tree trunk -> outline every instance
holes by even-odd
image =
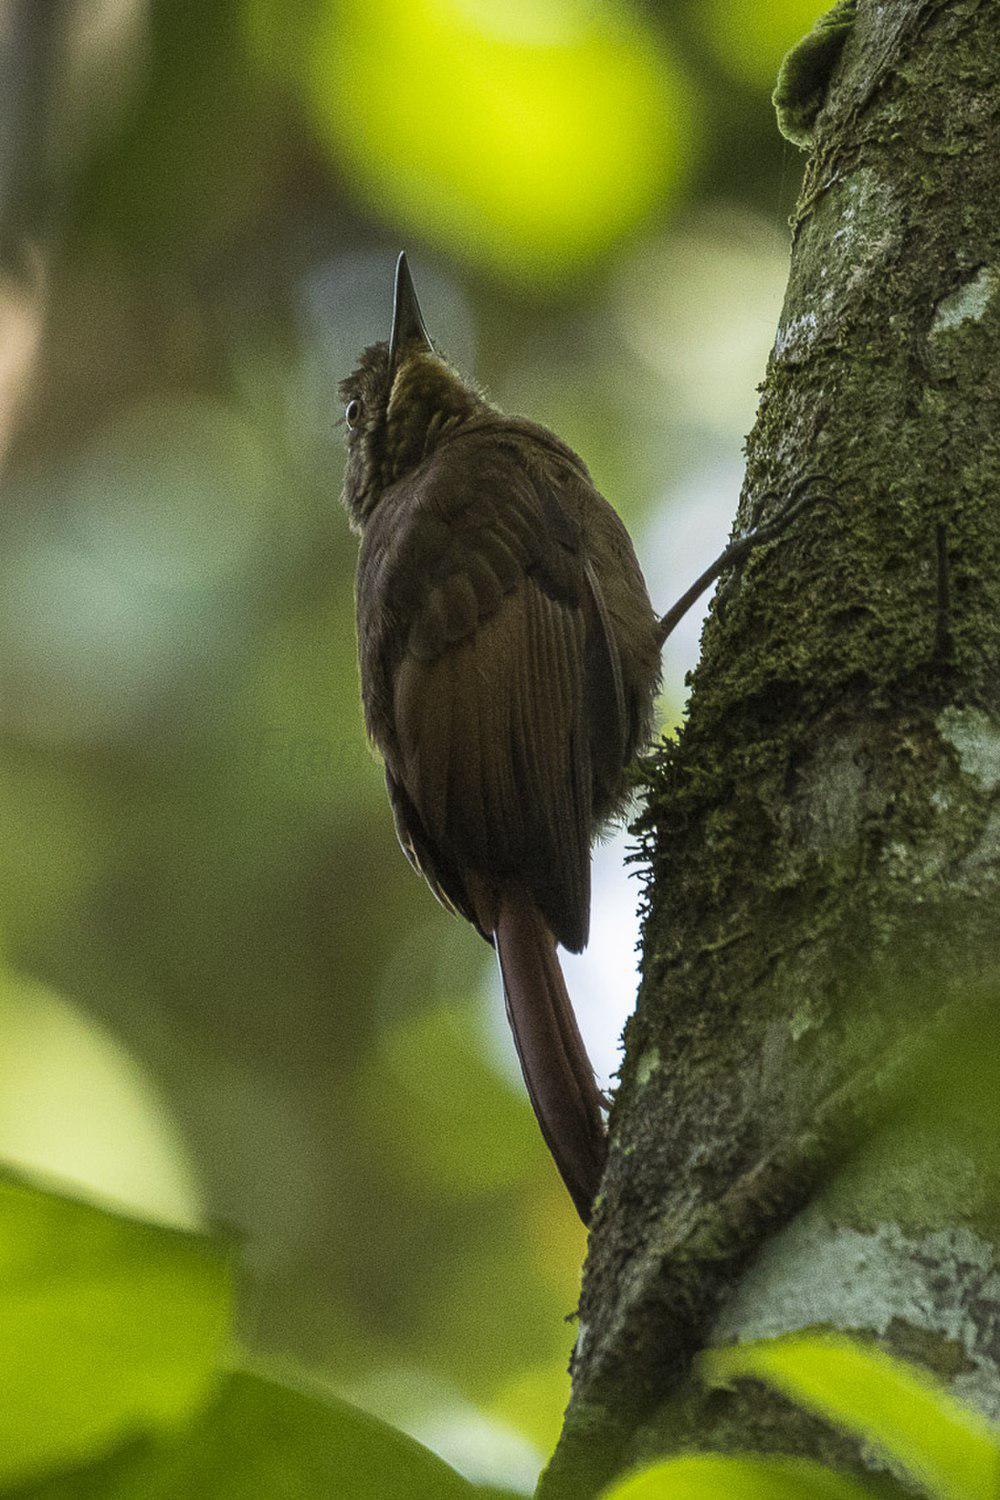
[[[591,1238],[566,1428],[539,1494],[580,1500],[638,1459],[689,1448],[807,1453],[862,1472],[873,1456],[758,1386],[705,1394],[692,1372],[700,1348],[818,1325],[862,1335],[946,1375],[963,1398],[1000,1417],[1000,1234],[993,1118],[913,1106],[956,1084],[957,1027],[966,1024],[986,1061],[1000,1048],[980,978],[996,968],[1000,823],[1000,6],[987,0],[862,0],[827,89],[807,52],[797,82],[822,105],[795,224],[789,286],[749,452],[740,525],[767,519],[804,473],[822,473],[826,498],[722,585],[705,632],[684,733],[655,760],[643,828],[651,870],[642,987],[612,1117],[612,1155]],[[929,1050],[949,1059],[951,1079],[918,1071]]]

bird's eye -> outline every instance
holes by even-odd
[[[361,403],[356,399],[352,399],[345,408],[345,420],[349,429],[353,430],[356,426],[361,415]]]

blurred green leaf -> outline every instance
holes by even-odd
[[[570,1384],[567,1363],[564,1358],[556,1362],[519,1370],[502,1385],[491,1403],[491,1413],[531,1439],[540,1452],[549,1453],[553,1451],[559,1439],[570,1392]]]
[[[422,1445],[374,1418],[342,1402],[277,1383],[251,1372],[230,1374],[214,1402],[200,1414],[182,1441],[136,1445],[91,1468],[57,1478],[22,1492],[23,1500],[160,1500],[327,1500],[466,1500],[481,1493]]]
[[[761,1380],[830,1421],[858,1435],[898,1460],[920,1481],[945,1500],[980,1500],[1000,1494],[1000,1439],[987,1423],[923,1372],[876,1350],[834,1335],[820,1334],[782,1338],[709,1351],[702,1358],[702,1375],[710,1384],[726,1384],[743,1377]]]
[[[394,1162],[417,1182],[448,1196],[467,1197],[506,1188],[525,1178],[533,1162],[537,1136],[526,1098],[514,1085],[505,1081],[484,1057],[479,1003],[442,1001],[406,1018],[385,1033],[379,1055],[373,1058],[366,1076],[360,1080],[375,1128],[383,1131]]]
[[[70,918],[105,876],[106,851],[98,838],[104,806],[71,772],[40,755],[12,753],[6,749],[0,761],[0,825],[3,829],[3,857],[0,861],[0,910],[3,914],[4,936],[12,952],[39,932],[46,936],[53,927],[63,938]],[[10,671],[11,646],[9,631],[5,629],[4,666]],[[3,707],[5,716],[11,711],[13,694],[5,682]]]
[[[204,1237],[136,1221],[83,1202],[61,1197],[9,1175],[0,1178],[0,1484],[82,1460],[135,1433],[180,1425],[209,1394],[228,1333],[231,1299],[229,1256],[224,1245]]]
[[[63,995],[32,978],[7,968],[0,958],[0,1157],[18,1172],[49,1174],[72,1192],[96,1192],[100,1199],[135,1214],[187,1229],[201,1228],[204,1222],[201,1197],[180,1136],[153,1081],[117,1038]]]
[[[603,1493],[603,1500],[719,1500],[723,1495],[728,1500],[867,1500],[873,1492],[858,1482],[803,1459],[760,1457],[729,1457],[713,1454],[685,1456],[657,1463],[616,1483]]]
[[[691,86],[650,28],[625,7],[601,7],[584,0],[517,0],[502,7],[477,0],[341,0],[319,8],[313,31],[305,31],[298,71],[319,132],[381,215],[449,251],[508,275],[545,280],[601,256],[674,195],[689,163],[697,127]],[[288,66],[287,12],[273,0],[249,0],[248,19],[254,50],[267,67]]]

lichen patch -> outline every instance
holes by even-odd
[[[984,1332],[974,1310],[982,1305],[983,1284],[996,1278],[996,1249],[967,1226],[943,1229],[913,1236],[894,1223],[881,1223],[864,1230],[832,1223],[816,1208],[805,1213],[765,1247],[716,1321],[709,1342],[714,1345],[768,1338],[819,1324],[843,1331],[867,1330],[877,1335],[888,1335],[892,1323],[900,1321],[960,1346],[972,1366],[977,1366]],[[928,1268],[932,1266],[949,1293],[936,1300],[928,1295]]]
[[[1000,274],[995,266],[982,266],[972,278],[946,296],[938,303],[929,333],[932,339],[957,328],[969,321],[980,321],[985,315],[991,301],[1000,286]]]
[[[660,1053],[658,1048],[654,1046],[643,1052],[638,1060],[636,1068],[636,1086],[640,1088],[644,1087],[654,1075],[660,1066]]]
[[[774,358],[779,359],[790,359],[802,353],[815,339],[818,329],[818,320],[815,312],[810,311],[793,318],[786,324],[779,325],[774,346]]]
[[[938,716],[937,725],[941,736],[956,750],[962,770],[976,779],[986,791],[992,792],[1000,783],[1000,728],[981,710],[948,707]]]

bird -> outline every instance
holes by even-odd
[[[408,859],[444,906],[467,920],[496,951],[508,1017],[527,1091],[548,1148],[582,1221],[590,1220],[607,1157],[606,1108],[574,1015],[556,948],[579,953],[589,938],[591,843],[629,802],[629,766],[651,737],[663,641],[686,609],[720,572],[776,529],[774,524],[732,544],[662,620],[654,610],[628,531],[576,452],[543,425],[501,412],[437,350],[425,325],[405,254],[396,261],[390,337],[363,350],[357,368],[341,382],[347,445],[342,501],[360,541],[355,592],[361,694],[366,731],[383,765],[397,836]]]

